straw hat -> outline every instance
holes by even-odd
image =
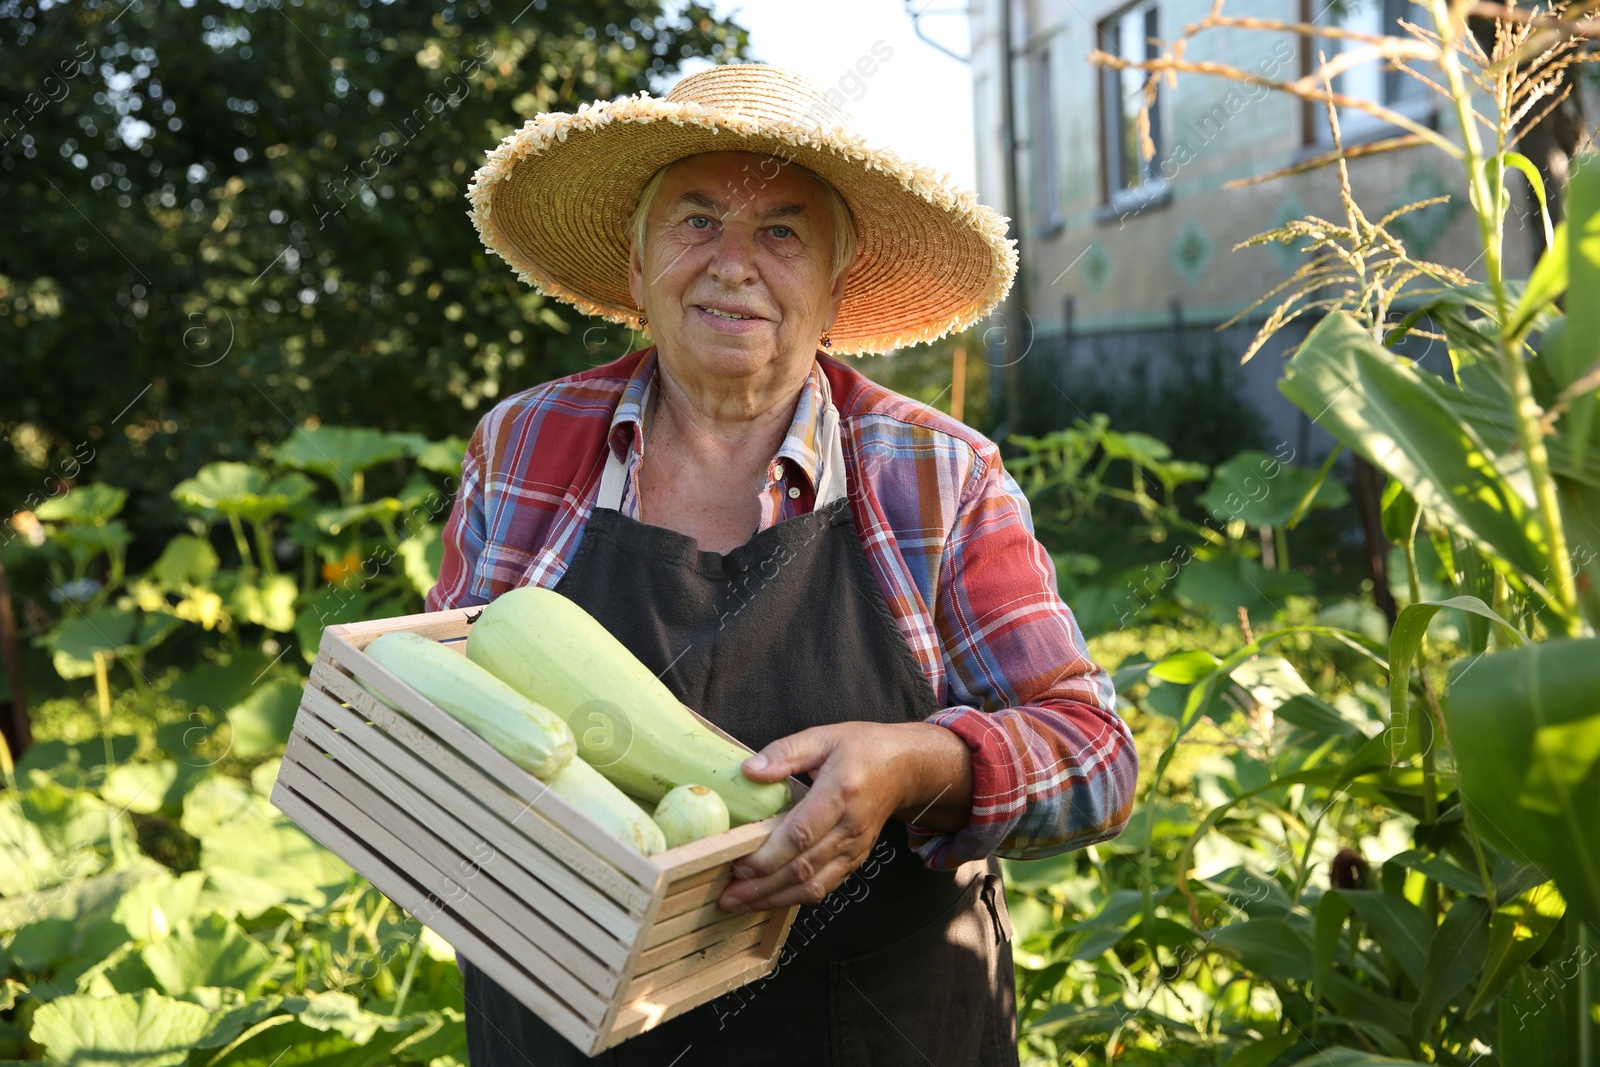
[[[623,324],[638,321],[629,286],[629,218],[648,179],[664,165],[701,152],[746,150],[798,163],[832,184],[848,204],[858,232],[858,252],[838,318],[830,331],[835,353],[877,353],[937,338],[986,316],[1005,295],[1016,272],[1017,255],[1003,219],[943,175],[866,144],[819,86],[803,76],[764,64],[718,66],[683,79],[662,100],[645,93],[535,117],[491,151],[469,187],[470,216],[486,246],[509,263],[521,280],[585,313]]]

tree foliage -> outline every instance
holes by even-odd
[[[466,434],[483,406],[512,391],[626,351],[626,330],[589,330],[590,321],[535,294],[481,246],[466,215],[466,187],[488,148],[535,113],[657,87],[690,58],[735,59],[745,50],[746,32],[695,3],[670,16],[658,0],[538,0],[408,3],[341,0],[0,3],[0,419],[13,446],[0,464],[6,514],[54,494],[60,477],[112,480],[135,491],[129,519],[145,530],[170,522],[172,476],[214,459],[251,460],[309,419],[441,437]]]

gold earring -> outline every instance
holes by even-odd
[[[641,329],[646,326],[648,322],[648,317],[641,311],[638,316],[638,325]]]
[[[830,336],[825,333],[821,339],[821,346],[825,349],[831,349],[832,343]]]

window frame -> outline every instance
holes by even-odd
[[[1366,65],[1366,73],[1378,75],[1379,95],[1376,100],[1368,94],[1352,91],[1348,73],[1334,76],[1333,92],[1368,100],[1424,126],[1437,129],[1439,102],[1425,85],[1401,71],[1376,63]],[[1344,145],[1357,145],[1397,136],[1406,132],[1402,127],[1357,109],[1340,107],[1338,115]],[[1334,146],[1325,104],[1308,100],[1304,110],[1305,124],[1304,146],[1312,154],[1327,151]],[[1377,29],[1393,36],[1398,30],[1397,22],[1402,18],[1415,23],[1424,11],[1415,0],[1365,0],[1382,8]],[[1348,22],[1333,15],[1327,0],[1315,0],[1322,8],[1313,15],[1312,0],[1301,0],[1303,20],[1334,26],[1349,26]],[[1303,75],[1310,75],[1316,68],[1314,57],[1309,52],[1304,52]],[[1339,41],[1340,51],[1359,43]],[[1419,71],[1425,75],[1430,73],[1425,67]]]
[[[1150,133],[1157,152],[1149,160],[1139,158],[1140,179],[1131,185],[1126,182],[1127,155],[1123,132],[1135,116],[1122,110],[1132,104],[1124,98],[1124,72],[1102,67],[1098,84],[1102,199],[1102,217],[1119,218],[1169,201],[1171,188],[1158,169],[1164,138],[1164,94],[1158,85],[1155,101],[1150,109]],[[1138,13],[1144,18],[1144,52],[1140,59],[1157,59],[1160,47],[1153,41],[1161,39],[1162,0],[1135,0],[1096,22],[1097,45],[1104,51],[1121,55],[1124,19]]]

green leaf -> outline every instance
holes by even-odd
[[[1394,545],[1405,545],[1414,538],[1420,512],[1414,499],[1399,482],[1391,478],[1386,483],[1381,499],[1382,528],[1386,539]]]
[[[112,914],[112,919],[124,927],[137,942],[148,942],[156,939],[157,927],[163,924],[168,932],[193,915],[207,879],[203,871],[191,871],[175,877],[163,869],[161,873],[133,887],[118,900]]]
[[[1549,566],[1548,551],[1530,508],[1478,436],[1423,380],[1424,372],[1400,363],[1370,337],[1350,315],[1338,311],[1321,320],[1292,359],[1280,384],[1281,390],[1331,434],[1405,486],[1419,504],[1448,527],[1483,548],[1518,589],[1529,585],[1525,576],[1545,574]]]
[[[405,574],[419,595],[426,596],[437,581],[443,557],[442,525],[432,524],[420,528],[417,533],[398,544],[397,553],[402,562]]]
[[[436,442],[429,442],[417,435],[404,435],[406,439],[403,444],[408,454],[414,457],[421,468],[455,477],[459,477],[465,454],[469,443],[466,439],[452,436]],[[393,439],[403,435],[391,435]]]
[[[1297,1062],[1293,1067],[1414,1067],[1415,1064],[1424,1061],[1403,1060],[1380,1056],[1345,1047],[1337,1047],[1324,1050]]]
[[[275,461],[281,465],[324,475],[341,488],[349,484],[356,474],[372,467],[404,456],[408,452],[405,444],[384,433],[372,429],[329,426],[320,426],[313,429],[298,429],[275,450]]]
[[[201,866],[207,873],[217,902],[227,901],[242,916],[249,919],[272,907],[281,907],[293,914],[322,908],[355,877],[350,868],[279,815],[267,815],[253,809],[201,836]]]
[[[1287,597],[1305,595],[1314,591],[1310,580],[1298,571],[1269,571],[1253,560],[1240,555],[1230,554],[1210,559],[1195,559],[1184,567],[1178,581],[1176,593],[1180,600],[1210,611],[1214,619],[1222,624],[1236,623],[1238,609],[1243,606],[1250,615],[1283,611]]]
[[[209,541],[189,534],[178,534],[168,541],[160,556],[150,569],[150,573],[164,589],[176,591],[186,586],[200,586],[205,584],[217,570],[219,563],[218,556]]]
[[[1568,288],[1568,271],[1567,224],[1564,220],[1555,229],[1546,251],[1535,266],[1513,315],[1510,336],[1520,339],[1531,327],[1536,316],[1560,297]]]
[[[403,510],[401,501],[394,497],[384,497],[377,500],[321,510],[316,513],[315,520],[318,529],[331,536],[336,536],[348,530],[353,530],[368,520],[377,523],[392,522]]]
[[[66,919],[43,919],[18,929],[7,947],[7,953],[13,962],[24,971],[41,973],[64,961],[71,953],[76,927],[76,923]]]
[[[1313,978],[1317,985],[1318,998],[1322,997],[1336,958],[1338,945],[1351,909],[1349,901],[1339,892],[1325,892],[1318,901],[1315,918]]]
[[[86,1067],[177,1067],[188,1062],[189,1050],[208,1026],[210,1014],[200,1006],[177,1001],[150,990],[135,994],[101,998],[76,995],[58,998],[42,1006],[34,1015],[30,1037],[47,1048],[49,1063]]]
[[[39,919],[60,918],[86,924],[95,916],[109,915],[116,902],[124,892],[143,881],[163,873],[163,869],[152,860],[127,868],[100,874],[89,873],[99,867],[74,870],[69,864],[64,873],[75,879],[41,891],[0,897],[0,930],[13,929]]]
[[[247,522],[262,522],[275,515],[283,513],[312,494],[315,484],[301,474],[291,474],[274,479],[264,470],[240,462],[215,462],[205,466],[193,477],[180,482],[172,492],[172,497],[185,506],[203,514],[233,515]]]
[[[0,897],[9,897],[43,888],[62,880],[62,861],[51,848],[38,828],[22,811],[19,797],[0,795]],[[90,864],[97,870],[99,866],[98,857],[85,857],[82,862]]]
[[[167,690],[167,695],[174,699],[209,708],[219,713],[242,700],[271,664],[271,658],[255,650],[245,650],[224,663],[204,662],[189,670]]]
[[[1466,895],[1483,896],[1487,890],[1479,876],[1441,857],[1416,850],[1406,850],[1387,859],[1385,863],[1421,872],[1447,888]]]
[[[177,782],[179,768],[175,761],[164,760],[153,763],[133,764],[120,764],[110,770],[100,791],[105,801],[119,808],[143,814],[151,814],[161,810],[165,805],[169,792]]]
[[[1543,946],[1565,912],[1565,904],[1553,884],[1545,883],[1497,909],[1489,921],[1489,937],[1482,977],[1473,999],[1463,1012],[1463,1018],[1469,1018],[1498,998],[1520,968]]]
[[[240,989],[251,995],[273,965],[274,956],[225,916],[213,913],[196,920],[188,920],[173,930],[170,935],[145,947],[140,954],[161,987],[167,994],[178,995],[200,986],[219,986]]]
[[[238,621],[256,624],[278,632],[288,632],[294,628],[296,619],[295,604],[298,594],[298,586],[295,578],[285,574],[265,576],[257,584],[239,577],[223,592],[226,609],[232,617]]]
[[[1245,450],[1215,469],[1211,483],[1198,501],[1219,523],[1240,520],[1253,527],[1285,525],[1304,498],[1316,486],[1309,508],[1337,508],[1348,502],[1348,493],[1340,482],[1324,479],[1318,484],[1316,471],[1285,463],[1273,455]]]
[[[270,813],[270,809],[260,804],[248,783],[234,777],[213,773],[195,785],[184,798],[180,824],[182,829],[192,837],[203,838],[214,830],[250,812]]]
[[[1213,672],[1220,661],[1210,653],[1202,650],[1189,650],[1172,654],[1164,658],[1149,669],[1149,674],[1164,681],[1179,684],[1193,684]]]
[[[230,1044],[246,1030],[282,1013],[295,1013],[303,1009],[306,1002],[304,997],[270,996],[251,1000],[223,1008],[212,1007],[213,1018],[205,1033],[196,1041],[196,1048],[217,1048]],[[200,994],[208,996],[213,993],[238,995],[235,991],[202,988],[190,992],[190,997]]]
[[[1579,1000],[1581,983],[1569,979],[1576,973],[1561,973],[1558,967],[1539,970],[1525,967],[1516,972],[1497,1005],[1498,1039],[1494,1045],[1498,1061],[1507,1067],[1584,1067],[1578,1053],[1578,1030],[1589,1010]]]
[[[1401,753],[1410,742],[1411,718],[1409,691],[1411,665],[1427,632],[1428,624],[1439,611],[1449,608],[1468,612],[1488,619],[1498,625],[1498,630],[1506,641],[1523,645],[1526,639],[1482,601],[1472,596],[1459,596],[1445,600],[1424,602],[1408,606],[1398,614],[1390,639],[1390,728],[1388,733],[1392,758],[1398,760]]]
[[[1313,947],[1305,935],[1283,919],[1257,918],[1227,925],[1216,931],[1207,943],[1209,947],[1237,960],[1256,975],[1271,981],[1295,981],[1310,980],[1313,975]]]
[[[256,686],[243,701],[228,710],[227,715],[232,731],[231,754],[244,759],[255,759],[283,745],[289,736],[303,691],[303,684],[289,679],[278,679]]]
[[[1291,1033],[1272,1036],[1242,1048],[1225,1061],[1222,1067],[1271,1067],[1279,1057],[1304,1039],[1298,1033]]]
[[[1567,265],[1570,293],[1563,341],[1554,355],[1553,372],[1563,388],[1585,374],[1595,363],[1594,339],[1600,336],[1600,165],[1600,156],[1591,150],[1573,159],[1567,198],[1569,236]],[[1599,401],[1592,393],[1571,403],[1561,439],[1575,457],[1589,455],[1588,441]]]
[[[63,624],[47,639],[57,674],[68,680],[92,676],[94,672],[94,653],[98,651],[114,653],[130,648],[134,637],[136,621],[134,613],[115,608],[100,608],[87,616],[74,610]]]
[[[395,1062],[396,1049],[428,1024],[429,1020],[420,1014],[393,1021],[391,1028],[378,1031],[363,1045],[335,1031],[321,1031],[296,1020],[287,1020],[280,1024],[265,1026],[229,1050],[217,1067],[386,1067]],[[275,1016],[266,1023],[274,1023],[279,1018]]]
[[[1582,921],[1600,925],[1600,818],[1600,771],[1584,757],[1595,751],[1594,736],[1600,733],[1600,711],[1594,696],[1600,689],[1600,638],[1554,641],[1459,662],[1452,672],[1446,719],[1456,758],[1461,793],[1475,828],[1508,857],[1532,863],[1554,878],[1571,908]]]
[[[126,490],[100,483],[75,486],[63,496],[40,504],[34,513],[41,521],[77,523],[99,526],[105,524],[121,512],[128,495]]]
[[[1400,966],[1414,984],[1420,987],[1425,979],[1428,947],[1433,939],[1434,929],[1421,909],[1407,901],[1377,890],[1338,890],[1364,922],[1371,936]]]
[[[1436,1021],[1455,997],[1477,978],[1483,966],[1489,938],[1489,906],[1483,898],[1462,896],[1450,909],[1436,931],[1429,946],[1424,980],[1412,1013],[1412,1038],[1420,1042],[1430,1034]]]

